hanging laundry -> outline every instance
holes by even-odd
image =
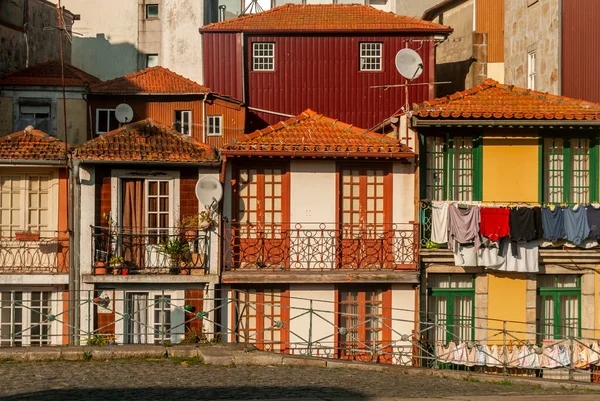
[[[562,344],[558,346],[558,361],[559,365],[565,367],[570,365],[570,355],[569,357],[570,352],[569,347],[566,345]]]
[[[582,206],[577,205],[571,209],[572,208],[565,208],[564,213],[564,223],[567,240],[571,241],[577,245],[587,238],[590,232],[588,224],[586,209]]]
[[[600,204],[598,208],[593,205],[587,205],[586,212],[588,221],[588,225],[590,229],[590,234],[589,232],[588,238],[596,240],[600,240]]]
[[[460,243],[462,244],[474,242],[476,249],[480,248],[479,227],[479,208],[474,206],[464,210],[459,209],[454,205],[450,205],[448,209],[449,223],[449,227],[448,248],[453,251],[455,243]]]
[[[496,242],[501,238],[508,236],[510,233],[509,219],[510,213],[510,209],[506,208],[480,208],[480,234],[483,236],[488,238],[492,241]]]
[[[512,243],[515,244],[520,241],[530,241],[541,238],[543,234],[542,220],[541,215],[541,209],[537,207],[530,208],[526,207],[522,207],[518,208],[512,208],[510,211],[510,238]],[[518,248],[516,247],[512,247],[513,256],[517,256]]]
[[[448,210],[449,204],[445,202],[441,201],[435,201],[431,203],[432,211],[432,216],[431,239],[432,242],[440,244],[447,243],[448,241]]]
[[[548,240],[552,242],[557,242],[558,240],[566,238],[566,233],[564,227],[564,211],[562,207],[555,207],[553,211],[550,207],[543,207],[542,213],[543,238]]]
[[[501,256],[499,244],[488,240],[485,237],[482,246],[478,249],[476,249],[474,244],[470,244],[464,245],[459,243],[455,245],[453,252],[455,266],[461,266],[478,267],[476,266],[490,267],[501,266],[504,262],[504,258]]]
[[[487,357],[489,351],[486,345],[478,345],[474,348],[476,348],[476,365],[481,366],[482,366],[486,365]]]
[[[515,243],[511,241],[500,256],[504,259],[504,263],[499,266],[488,266],[488,268],[498,271],[526,273],[535,273],[539,272],[539,252],[538,241],[531,241]],[[515,252],[514,247],[519,249]],[[518,255],[515,257],[515,253]]]

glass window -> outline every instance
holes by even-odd
[[[474,305],[475,295],[472,275],[462,274],[455,275],[437,274],[430,274],[428,278],[429,297],[428,302],[428,319],[433,325],[432,334],[435,341],[447,342],[452,341],[471,341],[474,337]]]
[[[360,71],[382,71],[382,43],[360,43]]]
[[[154,67],[159,65],[159,58],[158,54],[147,54],[146,57],[146,68]]]
[[[159,5],[157,4],[147,4],[146,7],[146,19],[158,18],[159,16]]]
[[[33,126],[34,128],[42,131],[46,133],[50,133],[50,106],[22,105],[20,106],[19,127],[24,128],[29,125]]]
[[[163,296],[159,295],[154,295],[154,344],[162,344],[166,340],[171,340],[171,296],[167,295]]]
[[[537,281],[537,325],[538,341],[557,339],[564,339],[568,337],[575,337],[580,336],[580,299],[581,295],[580,284],[581,276],[573,275],[539,275]]]
[[[45,345],[52,344],[52,327],[59,323],[57,319],[54,323],[47,318],[49,316],[58,312],[57,308],[59,304],[58,300],[53,298],[53,291],[2,291],[0,294],[0,346]]]
[[[274,71],[274,59],[275,55],[274,53],[275,43],[270,43],[258,42],[253,44],[253,63],[252,63],[254,71]]]
[[[528,84],[527,88],[531,90],[535,90],[536,88],[536,52],[534,51],[529,53],[528,54]]]
[[[192,131],[192,120],[191,111],[187,110],[175,110],[175,116],[174,129],[177,131],[182,133],[186,135],[191,135]]]
[[[207,117],[208,121],[208,128],[207,135],[210,136],[221,136],[222,134],[222,116],[209,116]]]
[[[103,134],[113,130],[119,128],[120,124],[116,118],[115,109],[96,109],[96,131],[97,135]]]
[[[20,231],[40,232],[48,234],[50,223],[50,185],[51,177],[48,175],[0,175],[0,219],[1,235],[9,237]]]

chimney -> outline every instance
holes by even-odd
[[[217,8],[219,8],[219,22],[221,22],[225,20],[225,15],[226,5],[221,5]]]

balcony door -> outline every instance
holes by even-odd
[[[385,165],[376,166],[345,166],[339,169],[340,190],[339,224],[340,247],[338,253],[341,268],[378,268],[389,267],[393,262],[392,248],[393,234],[391,221],[392,181],[389,167]]]
[[[243,166],[237,169],[233,187],[234,193],[234,219],[232,229],[234,248],[234,262],[242,267],[255,268],[282,268],[288,266],[289,246],[288,230],[289,226],[289,177],[286,164],[270,164],[269,167]]]

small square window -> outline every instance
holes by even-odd
[[[175,130],[182,133],[186,135],[191,135],[192,115],[191,117],[192,112],[188,110],[176,110],[175,113],[175,119],[174,126]]]
[[[157,4],[147,4],[146,7],[146,19],[151,19],[160,17],[159,16],[159,5]]]
[[[382,71],[382,43],[376,43],[370,42],[368,43],[360,43],[360,71]]]
[[[262,43],[253,43],[253,63],[252,63],[254,71],[274,71],[274,43]]]
[[[222,116],[208,116],[208,129],[207,136],[221,136],[222,134]]]
[[[146,68],[154,67],[159,65],[158,56],[158,54],[147,54],[146,57]]]

